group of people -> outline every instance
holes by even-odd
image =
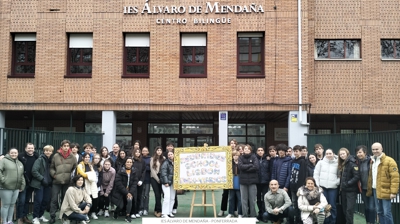
[[[222,196],[221,209],[217,216],[223,216],[227,210],[229,201],[229,209],[226,218],[237,217],[254,217],[265,222],[281,223],[285,217],[289,224],[311,224],[315,223],[336,224],[339,218],[348,224],[353,223],[357,195],[360,194],[365,206],[365,218],[367,224],[375,223],[378,215],[380,224],[394,224],[391,212],[391,199],[395,198],[399,189],[399,174],[397,164],[393,159],[383,153],[383,146],[379,143],[374,143],[371,147],[373,156],[369,155],[366,145],[357,146],[352,156],[347,148],[340,148],[337,156],[331,148],[324,151],[322,144],[315,144],[313,153],[309,153],[306,146],[297,145],[292,148],[282,144],[271,146],[266,151],[262,146],[253,151],[250,145],[239,144],[233,138],[230,142],[232,150],[232,169],[234,177],[234,183],[238,179],[240,186],[233,189],[225,189]],[[258,208],[258,214],[256,210],[256,204]]]
[[[168,142],[165,151],[158,145],[154,150],[154,154],[150,156],[148,147],[142,147],[140,141],[136,140],[131,150],[121,150],[118,144],[114,144],[110,151],[104,145],[99,151],[90,143],[84,144],[82,153],[79,144],[64,140],[55,154],[53,146],[48,145],[43,148],[43,154],[39,155],[35,152],[35,146],[28,142],[23,153],[12,147],[6,155],[0,157],[0,197],[2,201],[1,216],[3,224],[13,224],[14,203],[17,203],[17,214],[18,224],[27,223],[39,224],[43,222],[56,223],[56,212],[60,209],[59,218],[65,224],[74,221],[85,224],[92,219],[96,220],[100,216],[109,217],[112,210],[114,220],[124,215],[126,223],[134,219],[149,215],[150,186],[153,190],[155,199],[154,217],[172,218],[177,211],[178,200],[176,192],[173,187],[174,167],[174,145]],[[218,216],[223,216],[228,209],[227,217],[254,217],[265,222],[270,220],[276,223],[281,223],[285,217],[289,223],[322,224],[335,224],[338,214],[342,214],[347,224],[353,223],[354,210],[357,194],[361,194],[365,207],[365,216],[367,224],[374,223],[378,215],[380,224],[393,224],[390,202],[397,195],[399,186],[399,174],[396,162],[384,153],[381,143],[375,143],[371,146],[372,156],[368,155],[367,146],[361,145],[355,149],[355,156],[351,155],[348,149],[340,148],[337,156],[331,148],[324,151],[322,144],[315,144],[314,149],[315,153],[308,153],[307,147],[297,145],[292,148],[282,144],[271,146],[266,150],[262,147],[253,150],[250,145],[238,144],[234,138],[230,142],[232,153],[232,166],[234,187],[223,191],[220,211]],[[34,191],[33,221],[28,218],[28,205]],[[50,219],[45,218],[44,213],[50,203]]]
[[[39,156],[35,150],[35,146],[31,143],[26,143],[25,152],[19,153],[17,148],[11,148],[6,155],[0,156],[0,197],[2,201],[1,216],[3,224],[12,224],[15,203],[17,208],[17,224],[29,223],[37,224],[48,222],[52,224],[56,222],[56,213],[59,209],[59,218],[64,224],[68,224],[73,221],[85,224],[91,220],[96,220],[100,216],[109,217],[111,212],[114,211],[112,217],[117,220],[119,216],[124,216],[126,222],[130,222],[134,219],[149,215],[149,208],[150,186],[154,189],[155,201],[154,216],[159,217],[175,217],[177,204],[176,195],[173,187],[174,157],[172,143],[168,143],[165,153],[160,146],[156,148],[152,157],[150,157],[148,147],[142,147],[140,141],[136,140],[131,150],[121,150],[118,144],[114,144],[110,151],[104,145],[98,154],[96,148],[90,143],[84,143],[82,152],[80,152],[80,145],[67,140],[63,140],[59,149],[55,153],[52,145],[46,145],[43,149],[43,153]],[[34,200],[33,220],[28,219],[29,202],[33,192]],[[43,215],[46,209],[50,209],[50,220]],[[161,207],[161,199],[163,193],[164,201]]]

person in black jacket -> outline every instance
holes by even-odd
[[[133,150],[133,161],[134,161],[133,165],[136,170],[137,178],[138,178],[137,189],[137,195],[135,195],[135,198],[133,206],[133,213],[131,217],[132,218],[140,218],[142,214],[139,213],[142,199],[143,188],[143,184],[145,176],[146,169],[146,165],[144,161],[142,158],[141,150],[137,148],[138,149]]]
[[[133,160],[130,158],[126,158],[125,165],[121,167],[116,176],[114,184],[114,188],[111,200],[114,205],[118,206],[114,212],[114,219],[117,219],[120,211],[125,207],[126,214],[125,219],[126,222],[131,222],[130,211],[131,211],[134,198],[132,197],[136,194],[137,188],[137,184],[138,180],[137,178],[135,169],[133,167]]]
[[[304,156],[301,156],[301,149],[300,145],[295,145],[293,148],[293,153],[295,157],[292,161],[291,164],[290,180],[290,184],[289,188],[291,192],[291,196],[292,202],[294,206],[294,211],[296,215],[296,218],[295,223],[297,224],[302,222],[301,220],[300,211],[298,208],[298,199],[297,192],[299,188],[305,185],[306,181],[305,182],[307,175],[307,164],[306,160]],[[289,219],[289,223],[293,223],[294,219],[290,217]]]
[[[349,152],[347,148],[341,148],[339,151],[339,156],[338,169],[340,177],[340,190],[342,206],[346,219],[346,224],[353,224],[355,204],[357,195],[360,191],[359,189],[358,182],[360,179],[360,174],[358,165],[356,164],[356,160]]]
[[[24,174],[26,186],[24,190],[19,193],[17,203],[17,216],[18,224],[27,223],[29,224],[33,222],[27,218],[27,214],[28,216],[29,210],[29,202],[31,198],[34,188],[31,187],[30,184],[32,180],[32,175],[31,171],[34,164],[38,157],[38,155],[35,151],[35,147],[33,143],[27,143],[25,148],[25,152],[18,154],[18,160],[23,164],[24,168]]]
[[[160,171],[161,175],[160,176],[160,181],[162,185],[162,189],[164,194],[164,200],[162,206],[162,218],[170,217],[174,217],[173,213],[172,215],[173,205],[174,205],[176,192],[173,187],[174,164],[174,154],[171,150],[169,153],[168,151],[168,159],[165,160],[161,166]]]
[[[256,156],[259,162],[259,172],[258,170],[259,183],[256,184],[257,190],[257,196],[256,194],[257,201],[257,205],[259,210],[257,218],[259,220],[261,220],[265,211],[264,195],[268,192],[268,187],[270,179],[270,174],[269,165],[270,161],[266,159],[266,155],[264,147],[258,147],[257,149]]]
[[[255,217],[257,216],[255,208],[256,200],[256,195],[257,191],[256,184],[259,183],[258,177],[259,163],[257,158],[253,152],[250,145],[245,145],[244,150],[244,154],[239,157],[238,167],[240,171],[239,175],[239,179],[241,196],[242,207],[243,217]],[[248,212],[250,209],[250,215]]]
[[[316,159],[316,155],[312,153],[313,154],[308,154],[307,165],[307,177],[313,177],[314,171],[317,163]]]

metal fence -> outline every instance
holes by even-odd
[[[61,141],[66,139],[71,142],[75,142],[81,145],[85,143],[92,143],[99,150],[102,145],[103,134],[93,133],[67,132],[42,131],[40,130],[27,130],[4,128],[0,128],[0,151],[2,154],[7,152],[12,147],[16,147],[20,152],[24,151],[25,145],[29,142],[35,144],[35,151],[41,153],[44,146],[48,145],[52,145],[56,151],[58,148],[59,150]]]
[[[395,131],[375,132],[365,133],[343,134],[310,135],[308,135],[307,142],[308,147],[310,152],[313,152],[314,145],[318,143],[322,144],[325,149],[331,148],[336,154],[340,148],[344,147],[348,149],[352,155],[355,155],[355,150],[356,146],[361,145],[366,145],[368,149],[371,150],[371,146],[374,142],[379,142],[382,144],[384,153],[389,156],[395,160],[399,166],[400,158],[400,129]],[[400,220],[400,200],[398,195],[396,198],[392,200],[392,211],[394,220]],[[357,213],[363,215],[364,213],[364,204],[359,196],[357,200],[356,211]],[[372,151],[371,151],[367,154],[372,154]]]

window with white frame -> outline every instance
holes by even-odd
[[[123,77],[147,78],[149,77],[149,67],[150,45],[150,35],[147,33],[126,33],[125,36],[124,60],[124,72]]]
[[[81,33],[79,34],[69,34],[68,62],[67,75],[66,77],[86,78],[90,78],[92,74],[93,40],[93,34],[85,34]]]
[[[320,39],[315,41],[315,59],[361,59],[361,41],[352,39],[348,40],[343,39],[341,40],[324,40]]]
[[[381,42],[381,58],[384,59],[400,59],[400,39],[382,39]]]
[[[13,48],[12,55],[13,53],[12,62],[12,77],[34,77],[35,73],[35,67],[36,45],[36,34],[32,33],[18,33],[14,35]]]
[[[205,33],[195,33],[197,34],[189,33],[191,34],[186,33],[181,35],[181,54],[180,73],[180,77],[185,78],[203,78],[207,77],[207,37]]]

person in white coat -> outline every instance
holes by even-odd
[[[338,190],[338,186],[340,182],[340,179],[338,175],[338,157],[333,153],[332,149],[327,149],[325,155],[324,159],[317,163],[313,176],[316,182],[316,186],[323,188],[323,193],[326,198],[328,203],[332,206],[331,211],[331,216],[327,218],[324,223],[327,224],[335,224],[336,222],[337,211],[336,208],[336,201]]]
[[[299,188],[297,192],[298,200],[298,207],[301,212],[301,219],[304,224],[314,224],[316,220],[318,224],[323,224],[325,219],[325,208],[328,203],[325,197],[322,192],[323,192],[322,188],[316,186],[315,179],[311,177],[307,177],[305,186]]]

